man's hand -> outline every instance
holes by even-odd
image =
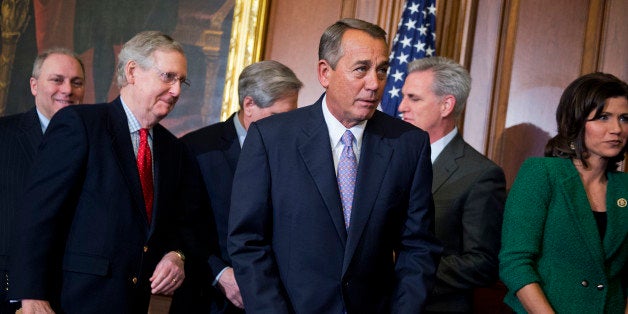
[[[185,277],[184,268],[184,263],[179,254],[173,251],[166,254],[157,265],[153,274],[150,279],[151,285],[151,293],[155,294],[172,295],[177,288],[180,287]]]
[[[21,300],[22,308],[17,312],[25,314],[53,314],[55,313],[52,309],[48,301],[42,300],[26,299]]]
[[[233,268],[229,267],[222,273],[218,281],[218,286],[227,299],[237,307],[244,310],[244,307],[239,287],[236,281],[234,273]]]

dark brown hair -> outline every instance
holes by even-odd
[[[584,167],[589,167],[585,160],[589,155],[584,141],[585,125],[591,112],[595,112],[594,120],[600,116],[608,99],[616,97],[628,97],[628,85],[613,75],[599,72],[595,72],[580,77],[573,81],[564,91],[560,99],[556,112],[556,117],[558,132],[556,136],[549,140],[545,148],[545,156],[549,156],[581,160]],[[627,148],[626,145],[620,154],[609,160],[608,169],[616,169],[617,163],[623,159]]]

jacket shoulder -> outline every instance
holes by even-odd
[[[19,123],[23,117],[27,114],[25,111],[24,113],[20,113],[2,117],[0,117],[0,130],[2,130],[2,134],[4,134],[5,130],[8,132],[14,129],[15,129],[15,127],[19,125]]]
[[[225,128],[227,127],[227,121],[223,121],[225,122],[220,122],[207,126],[198,129],[190,132],[186,134],[180,138],[183,142],[187,144],[194,143],[200,143],[204,142],[208,140],[208,138],[212,138],[219,135],[223,133]]]
[[[463,141],[463,145],[464,154],[467,158],[463,159],[467,162],[474,168],[482,170],[482,171],[494,169],[499,169],[501,172],[501,167],[484,155],[479,152],[465,141]]]

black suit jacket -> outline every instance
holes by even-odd
[[[39,119],[35,107],[26,112],[0,118],[0,303],[5,302],[6,292],[9,286],[8,272],[11,237],[12,231],[15,225],[14,220],[18,199],[23,191],[24,180],[34,158],[37,148],[43,136]]]
[[[59,111],[51,121],[36,157],[20,209],[17,214],[14,253],[11,257],[12,285],[10,296],[14,299],[48,299],[58,312],[75,313],[146,313],[150,296],[149,278],[159,260],[169,251],[180,249],[178,227],[179,188],[183,187],[181,175],[184,171],[182,146],[174,136],[159,124],[153,127],[153,148],[155,195],[152,222],[148,222],[126,116],[119,98],[108,104],[69,106]]]
[[[350,229],[346,231],[330,145],[329,132],[323,117],[321,99],[314,105],[266,118],[252,124],[249,129],[236,171],[233,190],[240,194],[232,194],[228,247],[247,313],[342,313],[343,309],[350,313],[418,313],[422,308],[432,285],[440,248],[433,236],[433,206],[431,194],[432,176],[428,135],[411,125],[377,111],[367,123],[362,143]],[[393,250],[397,258],[393,262]]]
[[[433,165],[434,177],[432,189],[435,204],[436,222],[436,237],[442,242],[444,249],[437,273],[437,280],[433,294],[428,301],[427,309],[431,311],[445,311],[468,312],[472,310],[473,289],[494,283],[498,277],[498,257],[501,241],[501,228],[505,199],[505,177],[501,168],[478,152],[465,142],[458,133],[438,156]]]
[[[203,236],[214,242],[207,245],[198,245],[193,249],[205,249],[214,248],[214,251],[198,252],[197,256],[209,256],[202,261],[206,270],[191,269],[195,273],[190,273],[184,286],[175,293],[170,310],[171,313],[236,313],[243,312],[229,302],[226,297],[212,285],[215,277],[226,267],[231,266],[231,260],[227,251],[227,230],[233,179],[240,152],[240,146],[234,122],[238,114],[234,114],[226,121],[207,126],[187,134],[181,138],[187,147],[197,165],[202,178],[202,184],[210,204],[204,209],[208,214],[213,215],[202,224],[199,223],[197,229],[209,229],[210,234]],[[200,218],[204,215],[195,215]]]

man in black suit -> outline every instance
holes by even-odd
[[[238,89],[240,110],[225,121],[205,127],[185,135],[182,139],[197,161],[210,202],[213,219],[214,238],[218,241],[219,253],[210,255],[205,263],[210,276],[195,276],[189,279],[180,290],[175,293],[170,313],[238,313],[243,306],[239,289],[233,273],[227,249],[227,230],[233,179],[242,144],[251,123],[268,116],[296,109],[299,89],[303,86],[292,70],[278,62],[269,60],[252,64],[246,67],[239,76]],[[208,228],[209,224],[199,227]],[[215,290],[212,285],[221,291]]]
[[[153,31],[141,32],[123,45],[118,60],[118,81],[120,96],[111,103],[81,106],[69,106],[59,111],[51,121],[35,159],[26,185],[25,196],[15,217],[20,229],[14,239],[14,252],[11,256],[11,298],[22,300],[24,313],[49,313],[53,311],[67,313],[147,313],[150,294],[172,294],[184,278],[184,254],[180,253],[182,235],[179,231],[181,200],[179,189],[184,189],[185,156],[182,144],[158,122],[172,110],[186,82],[187,65],[182,46],[167,35]]]
[[[68,49],[60,48],[53,48],[42,53],[35,60],[30,81],[31,91],[35,99],[35,107],[26,112],[0,118],[0,313],[14,312],[19,303],[9,303],[7,292],[9,288],[9,276],[8,271],[9,249],[14,222],[13,218],[15,213],[18,199],[22,190],[27,171],[30,169],[35,153],[51,118],[60,109],[66,106],[81,103],[84,95],[84,82],[85,74],[82,62],[77,55]]]
[[[444,251],[438,268],[436,285],[428,301],[426,313],[471,313],[474,288],[490,285],[497,280],[498,270],[497,256],[500,249],[501,227],[505,198],[505,178],[501,168],[475,150],[463,140],[457,129],[456,124],[464,109],[471,85],[470,75],[463,67],[451,60],[440,57],[418,59],[409,64],[407,77],[402,89],[403,99],[399,107],[403,119],[429,132],[434,175],[432,189],[436,214],[436,236],[444,244]]]
[[[433,236],[433,204],[430,191],[432,179],[428,134],[411,125],[376,111],[383,91],[388,67],[388,49],[385,32],[378,26],[357,19],[343,19],[328,27],[320,39],[317,77],[326,92],[315,104],[254,122],[249,128],[236,170],[231,205],[228,248],[247,313],[420,313],[432,287],[440,248]]]

